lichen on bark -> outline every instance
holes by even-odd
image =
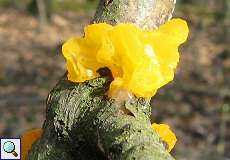
[[[108,159],[113,160],[173,160],[173,158],[167,151],[157,133],[151,128],[150,119],[151,112],[150,99],[144,98],[137,98],[135,97],[131,100],[120,103],[129,112],[125,112],[115,105],[114,99],[108,98],[107,93],[112,77],[105,74],[98,78],[80,83],[73,83],[67,80],[65,75],[58,83],[50,93],[47,99],[46,119],[43,126],[44,131],[42,136],[33,146],[27,159],[32,160],[104,160]],[[105,0],[101,0],[94,18],[92,22],[104,22],[114,24],[125,22],[131,22],[136,24],[143,28],[152,28],[165,22],[172,14],[174,6],[174,1],[170,0],[115,0],[111,1]]]
[[[36,142],[33,146],[33,150],[29,155],[29,159],[36,159],[40,160],[47,159],[110,159],[118,160],[135,159],[156,159],[163,160],[172,159],[170,155],[164,147],[157,134],[151,129],[150,118],[150,112],[151,114],[149,103],[150,99],[136,98],[129,102],[125,102],[124,105],[132,114],[128,115],[123,112],[113,105],[113,100],[107,97],[105,94],[109,86],[110,78],[106,77],[102,77],[79,84],[72,83],[65,79],[61,80],[55,88],[53,89],[48,97],[47,104],[47,118],[44,124],[44,133],[41,139]]]

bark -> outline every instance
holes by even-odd
[[[101,0],[98,6],[93,22],[106,22],[110,24],[125,23],[129,22],[134,23],[138,25],[143,28],[155,28],[162,24],[166,21],[172,17],[172,13],[173,13],[176,1],[177,0]]]
[[[101,77],[81,83],[73,83],[67,80],[65,75],[50,93],[47,99],[47,104],[46,119],[43,126],[44,132],[41,138],[33,146],[28,156],[28,160],[107,160],[105,159],[116,160],[173,160],[172,156],[167,152],[165,147],[156,132],[151,128],[150,119],[151,112],[150,99],[142,98],[134,98],[118,104],[123,105],[118,107],[114,100],[105,95],[113,78],[107,74],[101,72]],[[175,2],[168,0],[115,0],[111,1],[101,0],[94,18],[92,22],[106,22],[112,24],[124,22],[133,22],[144,28],[151,28],[159,25],[167,20],[172,14]],[[125,108],[125,113],[121,108]],[[100,71],[107,71],[105,69]]]

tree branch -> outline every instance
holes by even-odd
[[[126,22],[134,23],[139,26],[143,28],[148,28],[150,29],[155,28],[164,23],[169,19],[172,17],[172,13],[173,13],[176,1],[177,0],[101,0],[99,4],[95,15],[93,21],[94,23],[103,22],[109,23],[114,25],[118,23],[128,23]]]
[[[73,83],[66,80],[66,74],[50,93],[47,99],[47,110],[46,119],[43,127],[44,132],[41,138],[33,146],[28,157],[29,160],[94,160],[102,160],[106,159],[113,160],[174,160],[166,150],[157,133],[151,128],[150,119],[151,112],[150,99],[140,98],[134,98],[121,104],[128,111],[128,115],[116,106],[114,100],[106,96],[107,91],[111,82],[111,77],[104,75],[98,78],[81,83]],[[166,21],[172,14],[174,6],[174,2],[170,0],[101,0],[98,7],[97,11],[93,20],[94,23],[101,22],[106,22],[111,24],[115,24],[123,22],[133,22],[144,28],[150,28],[158,26]]]

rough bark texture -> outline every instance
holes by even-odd
[[[29,160],[104,160],[108,159],[113,160],[174,160],[166,150],[158,135],[151,127],[150,120],[151,110],[150,103],[150,99],[140,98],[135,98],[121,103],[128,112],[124,112],[115,104],[114,100],[106,96],[107,91],[112,78],[105,75],[98,78],[81,83],[73,83],[66,80],[66,74],[50,93],[47,99],[47,113],[43,128],[44,132],[41,138],[33,146],[28,157]],[[101,0],[93,22],[105,22],[113,24],[124,22],[132,22],[144,27],[154,27],[164,22],[171,16],[174,6],[172,0],[117,0],[109,1]]]

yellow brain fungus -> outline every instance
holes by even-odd
[[[165,124],[158,124],[154,123],[153,122],[152,127],[159,135],[161,139],[165,142],[166,142],[167,146],[167,149],[169,153],[174,147],[176,143],[177,139],[174,133],[171,131],[169,126]]]
[[[22,137],[21,139],[22,143],[22,160],[26,160],[26,158],[33,144],[37,140],[40,138],[43,132],[44,131],[40,128],[36,129],[35,129],[27,131]]]
[[[150,97],[154,95],[158,89],[173,79],[175,69],[179,60],[179,56],[178,49],[179,45],[186,41],[189,32],[186,21],[179,19],[173,19],[155,30],[143,30],[133,24],[120,24],[113,26],[103,23],[87,25],[84,30],[85,34],[83,38],[79,37],[71,39],[63,45],[63,54],[67,62],[68,78],[70,81],[77,82],[83,82],[95,78],[99,76],[97,72],[98,68],[107,67],[111,70],[114,79],[110,86],[109,94],[113,94],[114,91],[120,88],[125,89],[139,97]]]

